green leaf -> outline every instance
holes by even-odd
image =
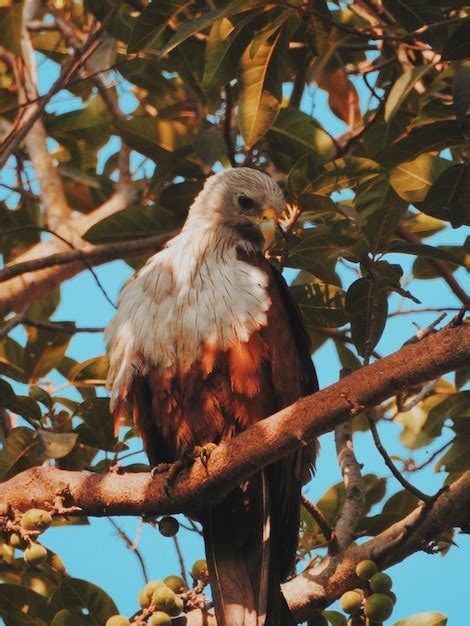
[[[342,614],[336,611],[323,611],[322,614],[328,621],[332,626],[347,626],[347,621],[346,617]]]
[[[41,410],[37,403],[32,397],[17,395],[9,383],[8,383],[0,378],[0,405],[16,414],[20,415],[28,419],[40,421],[41,417]]]
[[[470,62],[464,62],[456,70],[452,83],[453,107],[457,121],[461,125],[465,125],[465,119],[470,103]]]
[[[0,614],[6,621],[9,626],[46,626],[45,622],[39,618],[44,617],[46,620],[47,610],[47,600],[43,596],[24,586],[13,584],[3,583],[0,587]]]
[[[6,480],[17,473],[35,465],[41,464],[41,459],[37,456],[38,440],[35,433],[32,429],[19,427],[12,430],[8,436],[4,447],[0,452],[0,481]]]
[[[470,56],[470,22],[465,21],[453,31],[446,43],[442,52],[442,59],[447,61],[454,60],[468,59]]]
[[[69,454],[74,447],[78,438],[78,434],[74,433],[59,433],[42,430],[37,430],[38,436],[41,443],[41,450],[47,458],[51,458],[56,459],[61,458]]]
[[[109,361],[107,356],[103,356],[95,357],[78,364],[71,368],[68,375],[69,381],[73,384],[79,386],[84,386],[89,385],[93,387],[97,385],[104,385],[106,382],[109,365]]]
[[[139,152],[159,162],[174,156],[176,160],[180,162],[182,155],[186,156],[190,151],[192,140],[191,130],[187,123],[178,119],[164,119],[147,115],[140,115],[124,120],[115,120],[114,123],[119,134],[127,144]]]
[[[301,309],[305,323],[310,327],[314,328],[323,327],[338,327],[343,325],[347,322],[347,318],[344,308],[344,292],[339,288],[333,285],[318,283],[308,283],[310,284],[292,285],[290,289],[298,303]]]
[[[21,57],[21,42],[23,2],[14,1],[10,6],[4,6],[0,7],[0,39],[4,48],[18,57]]]
[[[88,618],[87,623],[96,626],[103,626],[109,617],[118,614],[118,609],[113,601],[102,589],[95,585],[86,581],[74,578],[62,577],[60,585],[50,600],[50,608],[53,615],[64,608],[73,613],[80,612],[86,609]]]
[[[324,172],[321,173],[302,189],[302,193],[313,193],[321,195],[328,195],[336,191],[353,188],[362,183],[379,175],[381,171],[380,165],[372,160],[360,157],[344,157],[346,158],[337,159],[324,165]]]
[[[7,337],[0,342],[0,374],[11,378],[20,382],[27,382],[23,367],[24,353],[24,348],[17,342],[9,337]]]
[[[315,7],[316,15],[312,15],[308,16],[307,27],[311,37],[308,38],[308,43],[312,50],[315,56],[322,55],[327,51],[329,38],[332,28],[332,16],[327,3],[325,0],[316,0]],[[323,20],[321,16],[325,17]]]
[[[450,221],[454,229],[465,224],[470,226],[470,166],[463,164],[457,164],[445,170],[436,180],[423,201],[418,208],[425,213],[437,218]]]
[[[109,410],[109,398],[90,398],[81,404],[75,411],[74,415],[81,418],[84,423],[79,425],[74,431],[79,434],[80,442],[105,450],[113,450],[116,442],[114,435],[114,430],[113,417]]]
[[[433,66],[430,64],[426,64],[404,71],[394,84],[388,96],[385,104],[384,117],[385,122],[389,122],[391,118],[395,115],[417,82],[422,79]]]
[[[72,612],[67,609],[63,609],[57,613],[52,621],[50,626],[89,626],[90,623],[87,617],[78,612]]]
[[[52,409],[53,401],[50,395],[43,389],[37,386],[34,385],[30,386],[28,395],[36,401],[41,403],[48,409]]]
[[[389,180],[391,185],[399,196],[410,203],[415,203],[424,200],[436,179],[451,166],[451,162],[440,157],[427,154],[423,154],[411,161],[407,161],[399,165],[390,172]]]
[[[141,13],[131,32],[127,50],[129,54],[135,53],[150,47],[159,37],[165,30],[170,19],[176,14],[190,4],[190,2],[183,3],[177,2],[163,2],[160,0],[154,0],[147,5]]]
[[[424,244],[413,244],[402,241],[392,241],[387,247],[387,252],[392,253],[410,254],[411,255],[440,260],[449,263],[456,265],[465,266],[464,262],[456,256],[440,248]]]
[[[351,285],[347,292],[345,305],[351,324],[351,335],[354,343],[360,355],[364,356],[374,348],[382,335],[386,322],[388,311],[387,291],[382,283],[365,278],[360,278]]]
[[[412,129],[406,136],[385,149],[377,156],[377,160],[385,167],[391,170],[402,162],[411,160],[416,157],[425,152],[434,151],[439,151],[445,148],[452,148],[466,145],[467,142],[466,135],[460,123],[452,120],[453,121],[442,121],[426,124],[420,127]]]
[[[387,202],[385,202],[381,209],[375,211],[360,228],[364,233],[370,246],[370,251],[374,254],[383,250],[395,233],[396,229],[406,210],[407,206],[390,188],[387,197]]]
[[[73,335],[65,332],[40,331],[33,327],[29,332],[29,340],[25,348],[24,359],[24,369],[30,382],[34,382],[56,367],[62,360]],[[62,322],[61,325],[74,328],[75,324],[71,322]]]
[[[275,122],[266,135],[266,139],[270,152],[270,156],[276,165],[285,171],[290,170],[294,164],[305,156],[310,155],[316,162],[320,163],[329,160],[335,153],[335,145],[331,137],[314,118],[295,108],[285,108],[280,111]]]
[[[287,264],[291,267],[297,267],[305,270],[314,272],[320,261],[330,266],[331,260],[335,260],[339,257],[344,256],[356,244],[356,240],[351,236],[322,231],[321,229],[317,228],[304,231],[302,238],[292,238],[294,243],[290,249]]]
[[[255,55],[251,55],[250,48],[247,48],[241,58],[239,79],[240,83],[240,92],[238,110],[239,126],[245,145],[248,149],[252,147],[261,139],[274,123],[279,112],[282,98],[282,75],[281,70],[285,60],[286,46],[286,38],[281,28],[272,38],[261,45]]]
[[[448,619],[444,614],[437,612],[425,612],[423,613],[417,614],[401,620],[395,622],[394,626],[446,626]]]

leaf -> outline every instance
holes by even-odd
[[[72,612],[67,609],[63,609],[57,613],[52,621],[50,626],[89,626],[90,623],[87,617],[77,612]]]
[[[114,435],[114,428],[113,417],[109,410],[109,398],[91,398],[80,404],[73,415],[81,418],[84,423],[79,425],[74,431],[79,434],[80,442],[105,450],[113,450],[116,442]]]
[[[42,430],[37,431],[41,445],[41,449],[46,457],[56,459],[61,458],[69,454],[74,447],[78,438],[78,434],[74,433],[59,433]]]
[[[410,203],[414,203],[424,200],[436,179],[451,166],[451,162],[440,157],[427,154],[423,154],[411,161],[407,161],[399,165],[390,172],[389,180],[392,187],[399,196]]]
[[[80,386],[91,385],[89,386],[104,385],[106,382],[109,365],[109,361],[107,356],[98,356],[100,357],[95,357],[78,364],[71,368],[68,375],[69,381],[75,385]]]
[[[0,586],[0,615],[5,618],[6,622],[9,626],[46,626],[45,622],[39,618],[43,617],[46,618],[47,612],[47,600],[43,596],[24,586],[15,584],[10,584],[3,582]]]
[[[127,49],[128,54],[135,53],[150,47],[159,37],[165,30],[171,17],[173,16],[190,4],[190,2],[183,3],[177,2],[163,2],[160,0],[152,0],[142,11],[131,32]]]
[[[381,209],[375,211],[367,220],[361,228],[365,235],[370,246],[370,251],[374,254],[383,250],[395,233],[396,229],[406,210],[407,206],[390,188],[387,196],[387,200],[384,204]]]
[[[292,285],[290,289],[298,303],[301,309],[305,323],[310,327],[316,328],[321,327],[338,327],[343,325],[347,322],[347,318],[344,308],[344,292],[336,286],[319,283],[308,283],[310,284]]]
[[[419,205],[419,209],[425,213],[437,218],[450,221],[454,229],[465,224],[470,226],[470,166],[463,164],[457,164],[447,169],[437,178],[421,204]]]
[[[139,152],[157,161],[165,160],[173,156],[180,162],[182,155],[187,155],[190,151],[190,146],[192,139],[190,128],[186,123],[179,119],[164,119],[147,115],[140,115],[124,120],[115,120],[114,124],[119,134],[127,144]]]
[[[19,427],[12,430],[8,436],[4,447],[0,452],[0,481],[6,480],[17,473],[34,465],[39,465],[41,460],[37,455],[38,440],[35,435],[35,431],[30,428]]]
[[[394,84],[386,100],[384,114],[384,119],[387,124],[398,111],[408,95],[412,90],[417,82],[421,80],[434,66],[428,63],[423,65],[417,66],[403,72],[396,82]]]
[[[238,115],[240,131],[247,149],[251,148],[261,139],[274,123],[279,112],[282,98],[282,78],[281,71],[285,58],[286,39],[281,28],[272,38],[261,45],[255,55],[251,55],[250,48],[246,49],[241,58],[239,75],[240,89],[238,108]]]
[[[394,626],[446,626],[448,619],[444,614],[437,612],[426,612],[417,614],[395,622]]]
[[[95,585],[86,581],[74,578],[62,577],[60,585],[50,600],[50,608],[53,614],[63,609],[66,609],[71,612],[82,612],[85,608],[88,618],[87,623],[96,626],[103,626],[109,617],[118,614],[118,609],[113,601],[102,589]]]
[[[465,266],[464,262],[456,256],[440,248],[424,244],[413,244],[402,241],[392,241],[387,247],[387,252],[392,253],[410,254],[411,255],[440,260],[449,263],[456,265]]]
[[[18,57],[21,57],[21,41],[22,24],[23,2],[14,1],[10,6],[4,6],[0,7],[0,39],[4,48]]]
[[[322,231],[320,228],[304,231],[304,235],[300,238],[293,239],[294,243],[289,251],[289,257],[287,262],[290,267],[296,267],[313,272],[319,261],[324,259],[327,263],[330,259],[335,259],[346,254],[355,244],[356,240],[349,236]]]
[[[308,16],[307,27],[311,37],[308,38],[308,43],[312,50],[315,56],[323,54],[328,50],[328,39],[332,29],[332,18],[331,13],[325,0],[316,0],[315,7],[316,15],[312,15]],[[320,17],[324,15],[324,19]]]
[[[340,119],[351,128],[360,123],[361,119],[361,115],[359,99],[359,95],[354,85],[348,77],[343,67],[339,67],[330,72],[325,72],[320,75],[317,80],[319,87],[327,91],[329,95],[328,99],[328,103],[332,112]]]
[[[425,152],[440,150],[446,148],[451,148],[466,145],[467,142],[466,135],[460,123],[452,120],[453,121],[441,121],[430,123],[420,127],[412,129],[405,137],[399,140],[383,150],[376,158],[382,165],[388,169],[392,169],[402,162],[411,160],[416,157]]]
[[[62,360],[72,337],[72,334],[59,331],[55,332],[47,330],[41,331],[35,328],[29,329],[29,340],[25,348],[24,357],[24,370],[30,382],[34,382],[56,367]],[[74,328],[75,324],[71,322],[62,322],[61,325]]]
[[[52,409],[53,401],[50,395],[43,389],[37,386],[32,385],[29,389],[28,395],[36,401],[41,403],[48,409]]]
[[[470,62],[464,62],[456,69],[452,83],[453,107],[457,121],[461,125],[465,125],[465,119],[470,103]]]
[[[23,369],[24,349],[21,345],[10,337],[5,337],[0,343],[0,374],[21,382],[26,382],[27,380]]]
[[[329,160],[335,153],[335,146],[331,137],[314,118],[295,108],[282,108],[275,122],[266,135],[266,139],[270,152],[270,156],[276,165],[285,171],[290,170],[294,164],[305,156],[309,155],[318,163]]]
[[[466,20],[452,32],[443,49],[441,58],[446,61],[466,59],[470,58],[470,23]]]
[[[351,324],[351,335],[355,346],[362,357],[369,353],[373,350],[382,335],[386,322],[388,311],[387,291],[381,283],[373,281],[367,278],[360,278],[351,285],[347,291],[345,305]]]
[[[323,611],[322,614],[328,621],[332,626],[347,626],[347,621],[346,617],[342,614],[336,611]]]
[[[41,417],[41,410],[37,403],[32,397],[17,395],[10,384],[0,378],[0,405],[16,414],[20,415],[28,419],[40,421]]]
[[[419,501],[417,497],[404,490],[403,490],[390,497],[384,505],[381,513],[364,519],[359,522],[357,532],[365,532],[369,535],[374,536],[382,532],[393,524],[399,521],[415,509]]]
[[[380,165],[372,160],[360,157],[344,157],[346,158],[337,159],[324,165],[324,171],[303,188],[302,193],[313,193],[321,195],[328,195],[338,190],[353,188],[362,183],[380,174],[381,170]]]

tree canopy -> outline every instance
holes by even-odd
[[[353,2],[225,0],[153,1],[139,0],[0,0],[0,252],[5,266],[0,271],[0,555],[0,614],[6,626],[102,626],[118,611],[113,599],[91,582],[68,577],[58,556],[41,548],[41,534],[49,522],[30,509],[50,512],[54,525],[82,523],[85,516],[136,515],[171,535],[176,525],[168,515],[191,512],[195,494],[204,504],[216,501],[251,473],[325,433],[333,431],[343,481],[332,486],[317,503],[304,499],[297,575],[285,585],[285,596],[299,621],[336,626],[363,624],[364,603],[374,596],[374,585],[356,576],[357,563],[372,559],[382,570],[420,550],[447,553],[457,532],[470,532],[469,327],[463,316],[470,299],[463,285],[469,256],[466,228],[470,223],[469,107],[470,103],[470,17],[468,3],[450,0],[357,0]],[[242,165],[258,168],[273,176],[284,188],[289,207],[269,259],[286,273],[312,339],[313,355],[329,343],[338,358],[337,383],[269,418],[270,446],[259,424],[213,452],[205,469],[199,461],[177,481],[171,498],[165,493],[163,476],[150,480],[131,419],[115,438],[105,384],[108,363],[105,354],[78,361],[68,354],[71,338],[80,333],[102,333],[103,328],[60,317],[62,283],[81,273],[115,306],[93,267],[118,259],[137,270],[180,229],[193,199],[210,173]],[[179,592],[174,624],[203,625],[205,603],[205,576],[196,572],[194,586]],[[374,472],[363,472],[352,447],[355,433],[368,431],[385,464]],[[337,599],[360,587],[358,617],[327,609]],[[425,494],[413,485],[432,463],[443,487],[435,494]],[[392,423],[404,454],[392,458],[380,438],[383,423]],[[431,612],[396,622],[396,626],[446,625],[445,615]],[[131,618],[133,624],[156,623],[156,604],[143,601]],[[412,336],[394,322],[408,315],[420,325]],[[393,345],[397,352],[386,357],[382,346]],[[395,480],[392,496],[385,486]]]

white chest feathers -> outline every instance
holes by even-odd
[[[105,332],[110,360],[108,384],[113,389],[112,404],[124,397],[134,374],[138,372],[143,374],[150,369],[156,369],[163,375],[184,374],[201,356],[204,345],[223,351],[238,343],[248,341],[252,333],[266,325],[270,299],[266,289],[268,278],[263,271],[237,258],[236,241],[218,237],[208,231],[196,234],[183,231],[163,250],[150,259],[144,268],[124,289],[120,297],[118,311]]]

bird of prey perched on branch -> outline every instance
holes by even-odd
[[[273,240],[277,221],[286,206],[280,187],[268,176],[251,168],[236,168],[211,176],[193,203],[182,231],[153,257],[121,293],[118,310],[106,333],[110,358],[109,384],[112,389],[112,407],[117,421],[129,404],[152,465],[176,460],[189,449],[223,441],[317,389],[316,375],[310,357],[309,342],[299,312],[280,273],[269,264],[262,253]],[[280,584],[293,572],[299,527],[301,481],[314,455],[304,450],[277,462],[255,475],[210,510],[200,510],[212,592],[219,626],[287,626],[294,623],[280,590]]]

